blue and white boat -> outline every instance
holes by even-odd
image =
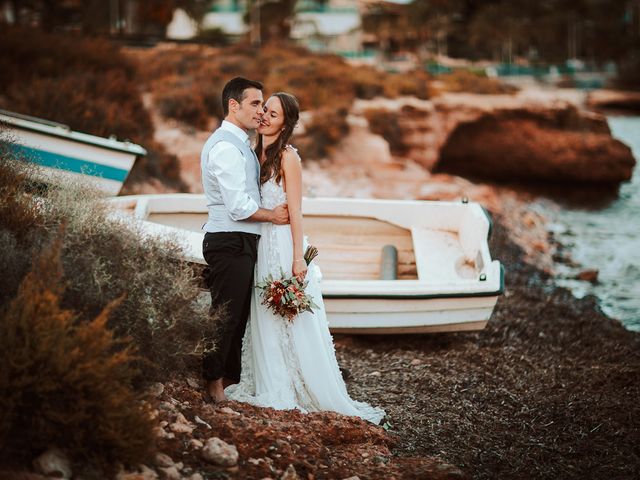
[[[105,138],[74,131],[62,124],[3,110],[0,110],[0,122],[11,145],[21,157],[40,165],[45,175],[82,178],[84,182],[88,181],[95,187],[111,196],[118,195],[137,157],[148,154],[144,148],[136,144],[118,141],[115,137]]]

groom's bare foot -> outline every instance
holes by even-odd
[[[227,399],[224,393],[223,380],[221,378],[216,380],[208,381],[205,388],[205,399],[210,401],[214,403],[218,403],[226,401]]]

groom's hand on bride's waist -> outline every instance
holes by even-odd
[[[272,223],[278,225],[284,225],[289,224],[289,213],[287,204],[282,204],[277,206],[272,210],[273,214]]]
[[[289,213],[287,204],[281,204],[274,208],[275,209],[260,208],[252,215],[245,220],[257,222],[269,222],[278,225],[284,225],[289,224]]]

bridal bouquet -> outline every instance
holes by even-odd
[[[308,284],[306,280],[301,282],[297,277],[286,277],[283,272],[280,278],[274,279],[271,274],[264,278],[262,282],[258,283],[256,286],[261,292],[262,299],[261,303],[266,306],[275,314],[279,315],[291,321],[300,313],[304,311],[313,312],[313,309],[318,307],[313,301],[312,297],[308,295],[305,291]],[[307,265],[318,255],[318,249],[310,245],[305,252],[304,259]]]

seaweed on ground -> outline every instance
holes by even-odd
[[[487,328],[477,333],[373,337],[342,337],[337,340],[339,361],[352,372],[348,390],[355,396],[386,408],[395,433],[401,437],[396,453],[402,456],[438,456],[479,479],[505,478],[639,478],[640,471],[640,335],[624,329],[620,323],[601,314],[594,298],[576,299],[568,291],[554,286],[551,278],[522,261],[522,252],[508,238],[507,232],[498,224],[491,241],[492,253],[506,265],[506,291],[499,301]]]

